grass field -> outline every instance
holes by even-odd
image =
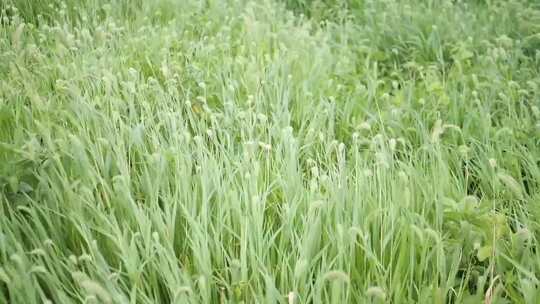
[[[260,0],[57,1],[5,0],[0,1],[0,303],[486,303],[540,303],[540,5],[536,1],[444,0]]]

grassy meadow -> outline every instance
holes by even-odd
[[[0,303],[335,303],[525,303],[540,304],[540,3],[532,0],[259,0],[115,0],[1,0],[0,5]]]

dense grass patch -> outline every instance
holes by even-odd
[[[44,1],[6,0],[0,6],[0,303],[366,303],[539,303],[540,255],[538,251],[540,224],[540,9],[534,1],[270,1],[100,1]]]

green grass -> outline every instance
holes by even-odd
[[[540,8],[536,1],[351,0],[347,1],[270,0],[250,2],[242,0],[70,1],[5,0],[0,6],[0,303],[506,303],[538,303],[540,299]]]

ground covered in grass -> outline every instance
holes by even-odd
[[[540,303],[540,7],[535,1],[307,0],[225,1],[135,0],[42,1],[10,0],[0,2],[0,303],[512,303]]]

